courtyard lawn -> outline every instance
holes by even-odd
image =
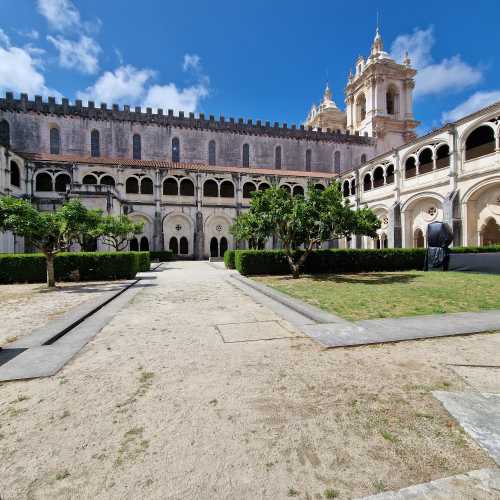
[[[254,279],[301,300],[349,320],[357,320],[472,311],[491,309],[500,309],[500,276],[492,275],[451,272],[433,272],[409,271],[405,272],[366,273],[338,275],[309,275],[295,280],[288,276],[275,276],[255,277]]]

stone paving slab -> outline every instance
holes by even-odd
[[[386,492],[374,495],[364,497],[358,500],[427,500],[468,499],[487,500],[500,498],[500,469],[481,469],[466,473],[408,487],[395,492]]]
[[[225,343],[231,343],[265,340],[270,340],[299,337],[299,334],[291,331],[278,321],[258,321],[260,322],[241,323],[221,324],[215,325],[219,332]]]
[[[468,432],[475,441],[489,453],[499,466],[500,464],[500,394],[476,393],[455,393],[440,391],[434,391],[433,394],[443,405],[450,414],[456,419],[466,432]]]

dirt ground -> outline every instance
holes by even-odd
[[[359,348],[324,350],[310,339],[300,338],[290,325],[225,281],[224,274],[201,262],[170,263],[94,339],[53,378],[0,384],[0,493],[2,500],[87,498],[98,499],[289,499],[351,498],[399,488],[484,467],[494,467],[494,462],[467,436],[431,394],[434,389],[455,391],[482,390],[480,375],[472,384],[449,364],[491,365],[498,362],[500,337],[497,333]],[[282,333],[272,341],[273,330]]]
[[[44,284],[28,284],[0,285],[0,316],[2,320],[0,326],[0,347],[19,339],[28,334],[35,328],[43,326],[49,321],[60,316],[72,308],[88,300],[96,297],[104,291],[113,289],[119,286],[119,282],[88,282],[84,283],[58,283],[56,290],[48,290]]]

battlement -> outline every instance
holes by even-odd
[[[59,104],[54,97],[48,97],[45,102],[41,96],[36,95],[33,100],[29,100],[28,95],[23,92],[17,100],[11,92],[6,92],[5,98],[0,98],[0,111],[21,112],[30,112],[63,116],[78,116],[89,119],[102,120],[130,121],[154,125],[229,132],[241,134],[256,135],[343,143],[362,144],[369,145],[373,143],[373,138],[356,134],[344,133],[339,130],[315,130],[311,127],[299,126],[293,124],[289,127],[286,123],[271,122],[258,120],[226,118],[222,115],[217,119],[211,114],[207,119],[204,113],[190,113],[186,116],[184,112],[180,111],[176,115],[170,108],[165,114],[163,109],[159,109],[154,114],[152,108],[148,107],[144,110],[140,107],[132,108],[126,104],[121,108],[118,104],[113,104],[110,109],[106,103],[100,103],[98,108],[92,100],[84,107],[82,100],[76,100],[71,104],[67,98],[63,98]]]

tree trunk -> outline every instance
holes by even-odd
[[[54,260],[54,254],[50,253],[48,253],[44,255],[46,255],[47,267],[47,287],[50,288],[54,288],[55,286],[55,281]]]

